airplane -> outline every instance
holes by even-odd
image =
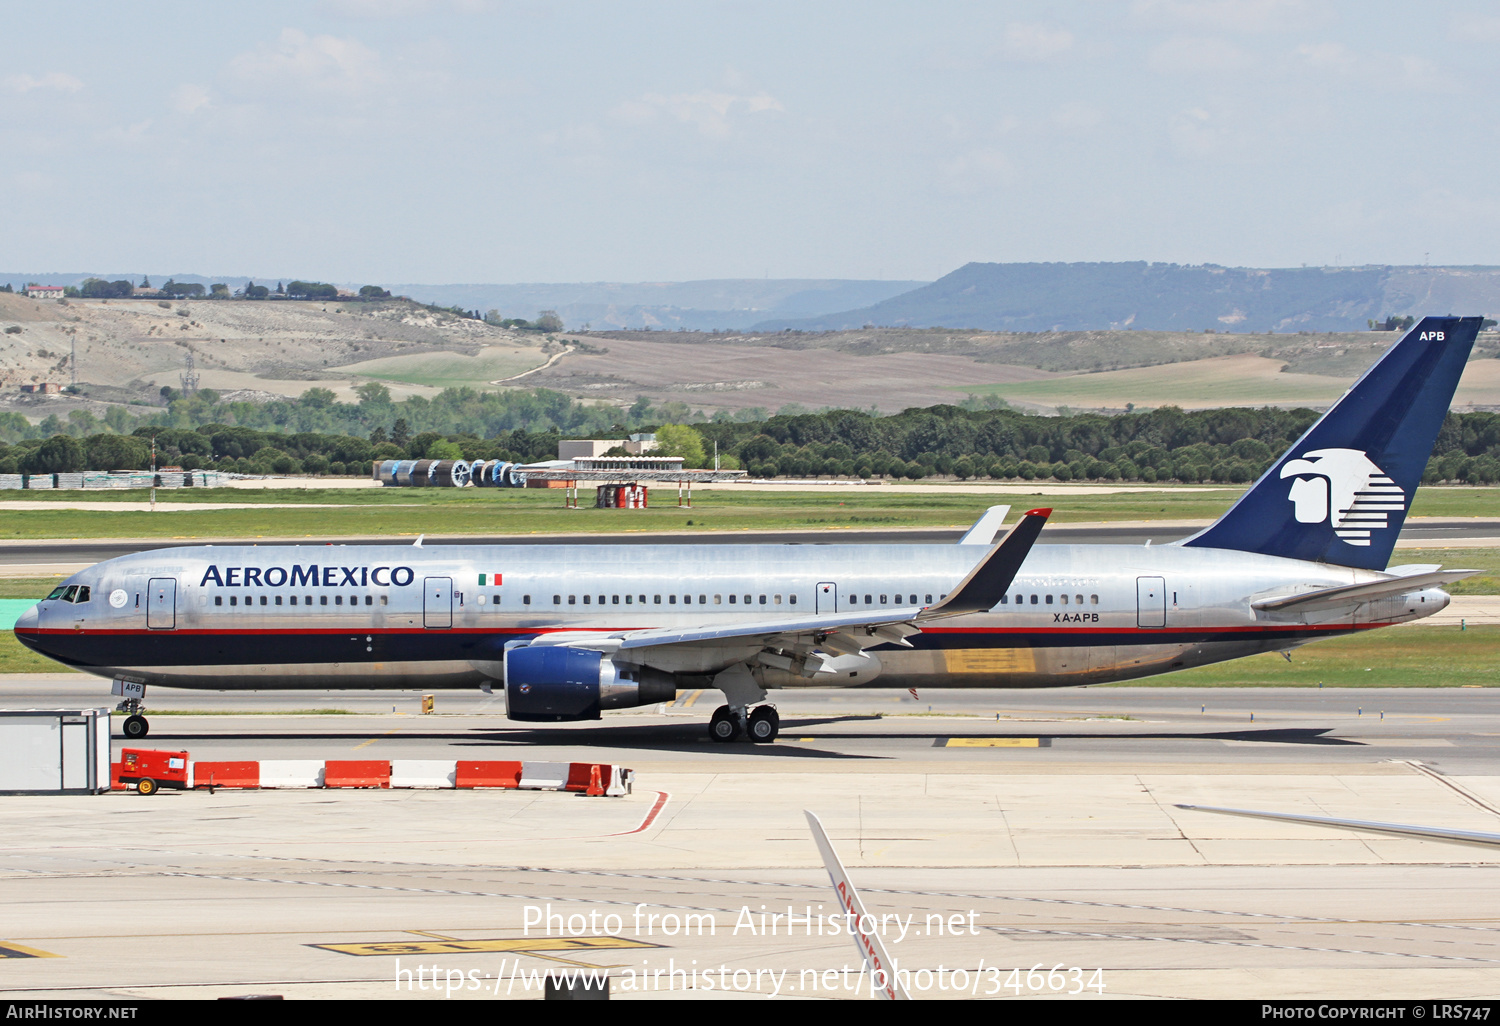
[[[1194,536],[1166,545],[1034,545],[1051,510],[1031,510],[994,546],[1005,508],[990,509],[957,544],[462,546],[202,546],[162,549],[111,559],[73,575],[15,623],[21,643],[68,666],[114,680],[128,738],[145,737],[150,727],[142,712],[146,686],[211,689],[504,687],[509,719],[524,722],[593,721],[606,711],[672,701],[681,689],[717,689],[726,697],[708,723],[713,741],[774,742],[780,724],[771,692],[803,687],[1052,687],[1121,681],[1263,653],[1432,615],[1450,602],[1441,586],[1480,571],[1387,563],[1481,324],[1481,317],[1426,317],[1398,341],[1218,520]]]

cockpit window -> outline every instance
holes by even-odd
[[[73,600],[76,603],[86,603],[90,601],[90,586],[80,586],[76,595]]]
[[[76,594],[78,590],[78,586],[69,586],[64,591],[61,597],[62,600],[66,602],[74,602]]]
[[[61,598],[66,589],[66,586],[59,586],[46,596],[46,600],[53,600]]]

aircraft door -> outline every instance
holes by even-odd
[[[1160,628],[1165,626],[1166,612],[1166,593],[1164,577],[1137,577],[1138,601],[1138,626],[1144,628]]]
[[[452,628],[452,579],[447,577],[429,577],[424,579],[424,626],[428,628]]]
[[[837,585],[833,583],[820,583],[816,586],[815,609],[815,614],[831,614],[837,612]]]
[[[175,629],[175,613],[176,579],[152,578],[148,584],[148,629]]]

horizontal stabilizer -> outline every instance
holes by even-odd
[[[1178,804],[1177,809],[1212,812],[1244,817],[1296,823],[1313,826],[1341,828],[1429,840],[1439,840],[1485,847],[1500,847],[1500,834],[1387,823],[1236,809]]]
[[[944,600],[922,612],[918,618],[919,622],[934,618],[984,612],[994,607],[1006,593],[1053,510],[1049,508],[1026,511],[1021,520],[992,551],[986,558],[982,560]]]
[[[1271,612],[1291,610],[1308,611],[1345,605],[1357,602],[1391,597],[1437,587],[1484,572],[1480,570],[1440,570],[1364,583],[1317,590],[1286,597],[1265,599],[1251,603],[1256,610]]]
[[[1005,518],[1011,509],[1011,505],[990,506],[956,544],[963,545],[991,545]]]

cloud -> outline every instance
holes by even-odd
[[[210,94],[206,88],[193,84],[184,84],[175,89],[172,95],[172,105],[175,110],[184,114],[192,114],[209,106],[211,102]]]
[[[1296,49],[1296,53],[1309,65],[1316,68],[1345,72],[1351,70],[1357,62],[1356,57],[1341,43],[1300,44]]]
[[[59,72],[50,72],[38,78],[24,73],[7,76],[3,81],[7,89],[23,94],[42,89],[71,93],[76,93],[83,88],[83,83],[77,78],[71,75]]]
[[[1067,131],[1086,131],[1096,127],[1103,121],[1103,113],[1098,109],[1083,102],[1071,102],[1059,107],[1053,114],[1051,119],[1054,125]]]
[[[1322,20],[1320,14],[1308,0],[1135,0],[1131,10],[1135,15],[1181,25],[1220,31],[1253,32],[1290,29]]]
[[[785,108],[777,99],[764,91],[748,96],[704,90],[690,94],[647,94],[639,100],[627,101],[616,108],[616,117],[628,123],[646,124],[663,115],[693,126],[704,136],[719,139],[730,137],[733,120],[746,116],[770,111],[784,112]]]
[[[446,7],[464,13],[478,13],[487,10],[490,5],[484,0],[323,0],[322,6],[333,14],[345,17],[369,19],[388,19],[424,15],[436,8]]]
[[[1183,156],[1199,159],[1221,159],[1238,155],[1246,148],[1247,140],[1232,128],[1228,119],[1198,106],[1182,111],[1169,120],[1168,133],[1175,151]]]
[[[1067,29],[1055,28],[1041,24],[1012,23],[1006,26],[1004,39],[998,51],[1001,55],[1014,60],[1036,62],[1044,61],[1070,49],[1074,43],[1074,36]]]
[[[971,195],[1013,183],[1018,175],[1016,165],[1005,152],[993,147],[970,150],[945,163],[940,170],[942,184],[947,191],[961,195]]]
[[[288,89],[299,92],[322,92],[352,97],[360,95],[383,83],[386,77],[380,55],[357,40],[326,35],[311,37],[297,29],[284,29],[276,45],[263,47],[235,57],[227,67],[227,79],[245,88],[256,91]]]
[[[1225,40],[1214,38],[1200,38],[1177,36],[1162,42],[1150,52],[1147,64],[1153,70],[1164,74],[1218,72],[1245,69],[1253,63],[1249,56]]]
[[[1467,14],[1456,17],[1453,21],[1450,34],[1455,40],[1467,43],[1500,43],[1500,16],[1494,15]]]

